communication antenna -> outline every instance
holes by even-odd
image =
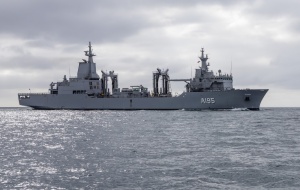
[[[232,75],[232,55],[231,57],[231,66],[230,71],[230,75]]]

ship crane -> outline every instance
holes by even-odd
[[[112,87],[113,93],[117,88],[118,90],[118,75],[113,73],[115,72],[113,71],[109,71],[109,75],[112,81]]]
[[[162,80],[162,95],[164,95],[164,96],[169,94],[169,89],[170,85],[169,80],[170,78],[168,74],[169,69],[165,70],[167,71],[163,71],[161,72]]]
[[[169,92],[170,86],[169,80],[170,78],[168,73],[169,69],[163,71],[159,68],[157,68],[157,71],[153,72],[153,95],[156,96],[169,96],[170,94],[170,90]],[[159,79],[161,75],[162,77],[162,87],[159,93]]]
[[[108,74],[101,70],[102,74],[101,82],[102,94],[105,96],[109,94],[108,91],[108,83],[107,85],[108,81]]]
[[[161,74],[161,70],[158,68],[157,67],[157,71],[153,72],[153,96],[157,96],[159,95],[158,84],[159,78]]]
[[[104,71],[100,71],[102,72],[102,76],[101,81],[102,91],[103,95],[109,95],[108,82],[108,77],[110,77],[112,82],[112,92],[115,92],[118,88],[118,75],[113,73],[115,72],[113,71],[109,71],[109,73],[105,73]]]

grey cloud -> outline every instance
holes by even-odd
[[[123,9],[117,10],[107,9],[108,3],[105,1],[84,3],[79,2],[75,3],[70,1],[59,1],[59,3],[54,1],[35,1],[19,2],[11,1],[13,2],[3,4],[0,9],[0,21],[4,27],[1,28],[1,33],[7,33],[26,38],[34,39],[39,38],[51,41],[70,42],[77,42],[87,38],[92,39],[97,42],[118,41],[131,35],[132,35],[141,29],[150,25],[146,18],[143,18],[143,15],[137,14],[134,9],[130,10]]]
[[[6,70],[4,69],[9,69],[13,71],[20,71],[20,70],[24,72],[28,71],[37,70],[35,71],[42,70],[50,70],[60,68],[58,67],[59,63],[56,58],[51,59],[47,59],[44,57],[35,56],[29,55],[23,55],[21,56],[15,56],[4,61],[2,61],[1,68],[1,69]]]
[[[221,0],[180,0],[159,0],[149,1],[145,0],[141,2],[143,3],[141,4],[146,4],[151,7],[156,6],[164,6],[177,7],[181,7],[181,8],[194,6],[199,5],[204,5],[202,6],[209,5],[213,5],[230,6],[242,3],[247,3],[250,1],[244,0],[225,0],[227,1]],[[140,2],[142,1],[138,1],[136,2]]]
[[[298,47],[298,45],[286,44],[280,43],[268,42],[266,47],[257,50],[249,53],[249,60],[245,59],[243,65],[239,66],[238,70],[234,72],[234,76],[239,79],[234,81],[236,85],[245,85],[262,84],[266,86],[274,86],[281,89],[300,89],[299,85],[299,81],[297,77],[300,69]],[[271,58],[269,62],[264,65],[257,65],[253,63],[263,56],[266,56]]]
[[[247,14],[252,13],[257,16],[262,18],[263,16],[266,17],[273,17],[290,16],[294,16],[298,17],[300,2],[297,0],[290,0],[286,1],[278,0],[258,0],[254,1],[253,6],[252,6],[247,9]]]
[[[79,1],[75,2],[70,0],[62,1],[55,0],[53,1],[38,1],[34,0],[22,1],[11,0],[2,3],[0,9],[0,20],[2,27],[0,33],[7,33],[29,39],[42,39],[50,41],[71,42],[78,42],[82,43],[82,39],[91,39],[95,42],[116,42],[133,35],[143,29],[160,24],[158,23],[153,23],[149,17],[143,13],[148,10],[153,10],[164,7],[175,7],[179,8],[188,7],[192,7],[198,4],[205,5],[213,3],[225,6],[236,3],[238,1],[224,1],[218,0],[210,1],[206,0],[200,1],[193,0],[189,1],[180,0],[152,1],[124,1],[108,0],[83,2]],[[189,13],[190,16],[180,15],[177,17],[176,22],[189,20],[194,13]],[[203,20],[207,18],[203,14]],[[195,18],[200,19],[195,14]]]
[[[37,89],[37,88],[44,89],[43,91],[46,92],[50,83],[50,81],[38,80],[36,79],[43,79],[43,75],[44,77],[46,73],[44,72],[40,73],[35,73],[25,74],[27,73],[19,74],[14,74],[3,76],[0,77],[0,86],[4,89],[28,89],[28,88]]]
[[[257,23],[264,21],[266,24],[271,23],[278,24],[284,24],[287,29],[292,31],[298,33],[300,32],[300,26],[299,13],[300,1],[296,0],[290,0],[286,1],[278,0],[258,0],[252,5],[254,6],[250,6],[245,10],[245,14],[246,14],[250,17],[252,17],[252,19],[257,20]]]

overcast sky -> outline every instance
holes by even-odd
[[[254,88],[270,89],[260,106],[266,107],[289,106],[300,106],[300,80],[298,76],[300,71],[300,0],[294,0],[199,0],[92,0],[88,1],[60,0],[1,0],[0,13],[0,89],[0,107],[18,106],[17,92],[47,92],[50,83],[62,80],[63,75],[76,76],[77,72],[78,62],[85,58],[83,51],[87,49],[88,41],[92,42],[98,74],[104,71],[114,70],[119,76],[119,87],[125,87],[142,84],[148,88],[152,88],[152,72],[158,67],[162,69],[169,69],[170,78],[190,78],[199,64],[197,63],[201,48],[204,48],[209,57],[210,67],[215,73],[219,68],[224,73],[230,73],[232,64],[232,71],[234,79],[234,87],[239,89]],[[183,92],[185,84],[180,82],[171,82],[172,92]]]

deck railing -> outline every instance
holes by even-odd
[[[46,95],[50,93],[18,93],[18,96],[22,96],[35,95]]]

